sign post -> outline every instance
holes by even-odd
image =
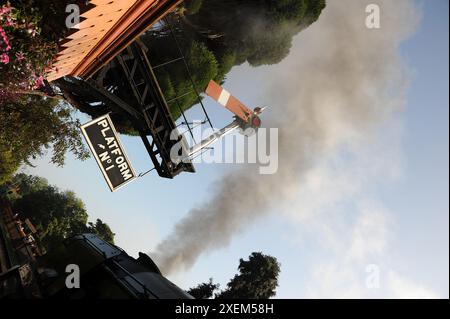
[[[113,192],[119,188],[127,184],[136,178],[136,175],[126,154],[110,117],[106,114],[87,123],[81,126],[81,130],[94,156],[111,191]]]

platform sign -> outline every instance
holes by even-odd
[[[111,191],[114,191],[130,182],[137,177],[129,161],[109,115],[104,115],[89,122],[81,126],[82,132],[94,156]]]

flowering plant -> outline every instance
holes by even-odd
[[[0,7],[0,104],[14,97],[14,93],[26,90],[35,90],[43,86],[45,72],[52,68],[51,64],[54,56],[57,52],[57,44],[48,40],[41,36],[41,26],[42,17],[38,9],[32,8],[28,10],[20,9],[13,7],[8,3]]]

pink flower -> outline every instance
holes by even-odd
[[[9,40],[4,30],[0,25],[0,49],[2,49],[2,51],[8,51],[12,48],[11,47],[9,43]],[[2,46],[5,46],[5,48],[2,48]]]
[[[21,61],[25,58],[23,52],[18,52],[15,54],[16,56],[17,61]]]
[[[1,7],[0,8],[0,16],[4,14],[10,13],[12,9],[12,7],[3,6]]]
[[[5,53],[2,53],[0,56],[0,63],[7,64],[8,64],[10,60],[9,56]]]
[[[34,36],[38,33],[37,32],[35,29],[29,29],[26,31],[30,34],[31,34],[32,37],[36,37]]]
[[[39,88],[43,86],[44,84],[44,78],[42,75],[40,76],[36,79],[35,86],[37,88]]]
[[[33,22],[32,24],[31,22],[26,25],[27,31],[28,33],[32,35],[33,38],[37,33],[37,31],[33,24]]]
[[[5,25],[8,26],[12,26],[14,25],[13,18],[12,20],[11,16],[7,16],[6,18],[6,22]]]

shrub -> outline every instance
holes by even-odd
[[[0,74],[2,75],[0,79],[0,106],[10,100],[16,98],[16,95],[25,91],[38,89],[44,85],[44,73],[50,69],[53,57],[57,52],[57,43],[48,40],[41,36],[41,26],[42,16],[38,10],[30,10],[18,9],[8,4],[0,7]]]

